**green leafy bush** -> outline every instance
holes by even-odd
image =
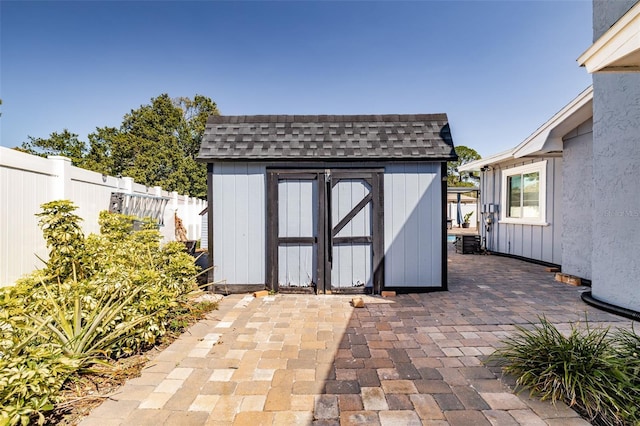
[[[552,324],[542,317],[539,325],[532,325],[531,329],[519,326],[515,335],[505,340],[505,345],[492,356],[504,366],[504,371],[515,376],[517,385],[529,389],[543,400],[563,401],[581,413],[596,424],[615,425],[637,424],[639,420],[637,409],[640,384],[637,356],[638,336],[631,332],[622,332],[612,335],[608,328],[592,329],[586,323],[586,329],[581,332],[574,325],[566,337]]]
[[[42,230],[49,252],[49,259],[47,263],[47,267],[48,271],[63,280],[70,275],[74,264],[77,266],[79,259],[82,255],[83,247],[85,238],[79,223],[82,219],[73,213],[76,209],[72,202],[65,200],[46,203],[41,206],[44,211],[35,215],[40,217],[39,224]]]
[[[24,425],[29,424],[32,418],[36,417],[39,424],[44,422],[43,412],[51,410],[59,399],[59,392],[64,382],[77,368],[77,362],[48,347],[29,346],[23,351],[15,353],[4,353],[0,360],[0,400],[2,404],[0,411],[0,425],[20,423]]]
[[[26,423],[34,419],[43,420],[43,412],[50,410],[57,401],[60,388],[71,374],[107,360],[137,353],[157,343],[169,330],[175,331],[189,305],[186,295],[196,288],[195,278],[198,268],[179,242],[160,246],[161,236],[153,221],[143,221],[140,231],[134,230],[133,217],[105,212],[100,213],[101,234],[84,237],[79,224],[80,218],[73,213],[76,208],[69,200],[43,204],[40,223],[49,251],[49,259],[44,268],[21,279],[14,286],[0,289],[0,425]]]

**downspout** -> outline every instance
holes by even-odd
[[[582,293],[581,294],[581,299],[587,304],[607,312],[611,313],[636,321],[640,321],[640,312],[635,311],[607,303],[594,298],[591,291],[587,291]]]

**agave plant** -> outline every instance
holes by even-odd
[[[121,342],[140,324],[152,318],[158,312],[137,316],[129,320],[119,321],[124,311],[145,287],[140,286],[131,290],[126,297],[120,297],[118,293],[104,294],[96,302],[92,303],[90,309],[85,310],[87,303],[83,300],[83,296],[77,291],[72,297],[68,298],[67,304],[60,304],[45,282],[40,283],[47,293],[48,297],[41,307],[41,313],[30,313],[27,318],[31,321],[33,333],[43,340],[49,342],[60,348],[64,355],[79,360],[81,368],[96,363],[109,354],[111,348]]]

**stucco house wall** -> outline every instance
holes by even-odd
[[[604,74],[594,73],[593,77],[594,95],[593,150],[593,213],[592,294],[597,300],[640,312],[640,185],[638,174],[640,163],[640,73],[624,73]],[[637,0],[603,1],[598,0],[593,2],[594,14],[594,40],[596,40],[635,4]]]
[[[593,121],[590,119],[563,137],[563,164],[562,173],[563,177],[562,200],[563,209],[565,213],[562,217],[562,271],[567,274],[591,280],[592,276],[591,271],[592,225],[593,194],[591,190],[593,183]]]

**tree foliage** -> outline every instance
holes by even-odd
[[[206,165],[194,161],[199,151],[208,116],[219,114],[216,104],[207,96],[197,95],[192,99],[183,97],[173,99],[167,94],[162,94],[156,98],[152,98],[150,104],[142,105],[126,114],[119,128],[111,127],[100,127],[88,136],[88,143],[80,141],[77,134],[71,133],[66,129],[61,133],[52,133],[48,139],[29,137],[29,141],[22,144],[19,150],[42,156],[53,155],[63,155],[72,159],[74,165],[108,175],[132,177],[136,182],[149,186],[160,186],[167,190],[199,197],[206,197]]]
[[[18,150],[29,153],[45,157],[51,155],[58,155],[67,157],[71,159],[73,164],[77,166],[81,166],[83,158],[87,150],[86,144],[78,139],[78,134],[72,133],[67,129],[64,129],[61,133],[54,132],[50,134],[49,138],[36,138],[28,135],[28,141],[23,143]]]
[[[447,173],[448,171],[447,182],[447,186],[475,186],[474,179],[477,179],[473,172],[461,172],[458,170],[460,166],[475,160],[481,159],[481,156],[474,149],[464,146],[456,146],[455,151],[458,157],[458,161],[451,161],[447,163]]]

